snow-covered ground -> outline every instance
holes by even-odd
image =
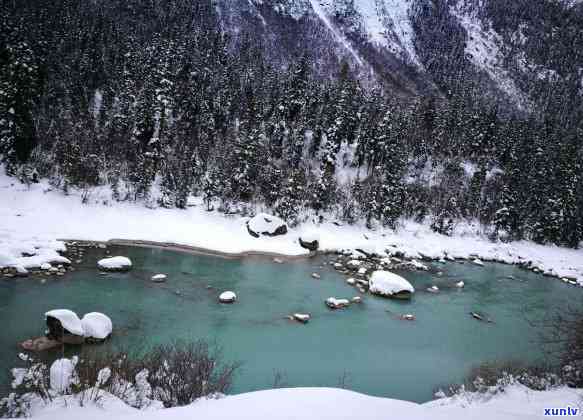
[[[267,253],[291,256],[305,255],[309,252],[299,245],[298,238],[305,233],[311,235],[317,232],[322,250],[359,249],[376,252],[382,255],[400,252],[411,258],[467,258],[474,256],[486,261],[494,260],[509,263],[530,261],[543,272],[563,278],[577,279],[583,285],[583,250],[538,245],[530,242],[494,243],[480,235],[477,228],[470,227],[451,237],[442,236],[431,231],[428,226],[406,221],[398,231],[387,230],[369,231],[363,225],[343,226],[327,223],[318,226],[310,222],[290,230],[285,236],[253,238],[248,232],[246,225],[248,218],[233,216],[227,217],[215,212],[207,212],[202,202],[186,210],[166,209],[149,209],[140,204],[126,203],[105,206],[100,198],[84,205],[78,194],[64,195],[58,191],[50,191],[47,183],[34,184],[29,188],[4,175],[0,175],[0,266],[15,266],[34,267],[46,262],[60,263],[64,260],[56,251],[64,249],[64,244],[57,239],[72,239],[102,241],[117,239],[154,241],[196,247],[229,254],[250,253]]]
[[[514,385],[501,394],[485,399],[479,396],[462,398],[445,399],[423,405],[402,401],[368,396],[340,389],[312,388],[281,389],[255,392],[217,399],[202,399],[187,407],[140,411],[126,405],[120,400],[107,394],[96,404],[86,403],[83,408],[70,397],[57,399],[50,405],[33,409],[33,418],[68,420],[100,420],[106,418],[110,420],[132,419],[151,420],[188,420],[192,419],[215,420],[290,420],[294,419],[309,420],[377,420],[483,420],[534,419],[543,418],[545,408],[580,408],[581,394],[566,388],[543,392],[532,391],[518,385]]]

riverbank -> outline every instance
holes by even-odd
[[[525,241],[509,243],[491,242],[481,234],[479,226],[468,224],[459,226],[453,236],[448,237],[433,233],[427,225],[403,221],[399,229],[370,231],[361,224],[347,226],[330,221],[319,225],[309,221],[291,230],[285,236],[253,238],[246,229],[247,217],[228,216],[215,212],[208,212],[200,201],[192,200],[188,209],[184,210],[158,208],[150,209],[134,203],[105,203],[96,190],[87,204],[82,204],[80,194],[74,191],[67,197],[44,182],[27,187],[2,174],[0,178],[0,266],[14,266],[33,267],[45,262],[58,262],[58,252],[64,250],[64,243],[56,238],[74,238],[85,241],[109,241],[115,238],[116,243],[131,243],[142,246],[158,246],[228,257],[266,255],[274,257],[303,257],[309,253],[299,245],[299,236],[317,230],[321,250],[333,252],[359,249],[383,256],[401,255],[407,259],[467,259],[478,258],[484,261],[495,261],[510,264],[520,264],[547,275],[583,284],[583,251],[552,246],[544,246]]]

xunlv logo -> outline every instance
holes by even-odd
[[[574,416],[581,415],[581,410],[578,408],[565,407],[567,408],[545,408],[544,411],[544,415],[547,416]]]

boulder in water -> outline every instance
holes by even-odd
[[[222,293],[221,293],[219,297],[219,302],[224,303],[230,304],[234,303],[237,299],[237,297],[235,293],[231,291],[226,291]]]
[[[338,309],[342,309],[347,307],[350,305],[350,301],[346,299],[337,299],[333,297],[329,297],[325,302],[328,307],[335,310]]]
[[[153,276],[152,275],[151,280],[152,282],[159,283],[165,282],[167,279],[167,275],[163,274],[157,274]]]
[[[370,288],[369,289],[372,294],[399,299],[411,299],[412,295],[415,291],[412,285],[404,278],[396,274],[386,271],[375,271],[370,278],[369,284]]]
[[[126,257],[122,256],[117,256],[111,257],[99,260],[97,264],[100,269],[107,271],[129,271],[132,267],[132,263],[130,259]]]
[[[293,319],[301,323],[307,324],[311,318],[312,317],[308,314],[295,313],[294,315],[293,313]]]
[[[85,314],[81,321],[85,338],[91,340],[102,341],[108,338],[112,332],[112,322],[110,318],[102,313],[96,312]]]

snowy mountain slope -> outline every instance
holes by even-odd
[[[522,0],[512,3],[494,0],[232,0],[220,0],[219,7],[225,16],[238,15],[238,21],[249,31],[254,31],[251,21],[255,17],[257,34],[273,46],[271,53],[283,59],[306,50],[311,52],[321,67],[324,75],[329,74],[336,63],[346,59],[362,78],[373,77],[385,81],[389,89],[400,95],[421,94],[438,91],[444,94],[453,87],[443,81],[452,80],[458,83],[460,74],[481,87],[484,95],[506,103],[521,111],[536,110],[536,95],[541,91],[541,83],[556,83],[557,77],[566,80],[573,75],[558,72],[555,64],[563,64],[563,56],[583,67],[580,57],[568,57],[570,51],[559,49],[572,42],[572,38],[558,39],[550,22],[558,22],[563,18],[575,23],[575,34],[579,24],[575,15],[583,3],[576,1],[551,2],[547,0],[539,0],[529,3]],[[230,27],[234,31],[241,29]]]

